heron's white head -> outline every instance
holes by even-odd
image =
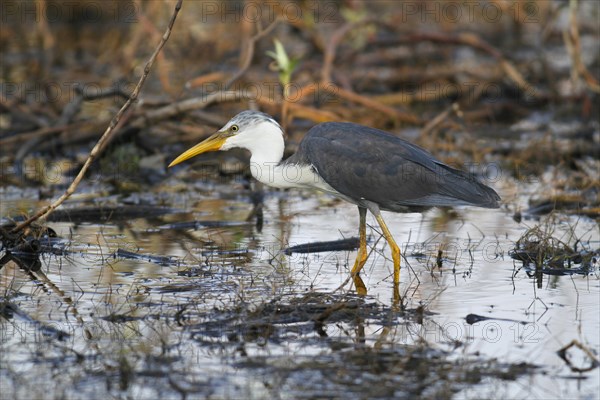
[[[249,150],[253,161],[272,162],[278,162],[283,158],[284,144],[283,131],[279,124],[270,116],[261,112],[248,110],[241,112],[235,116],[225,125],[215,133],[200,143],[184,152],[169,164],[169,168],[195,156],[206,152],[222,150],[228,150],[234,148],[243,148]]]

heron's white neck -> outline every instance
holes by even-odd
[[[250,151],[251,155],[250,162],[251,173],[255,179],[269,186],[277,188],[311,188],[321,190],[336,195],[340,194],[323,180],[314,170],[311,165],[304,164],[282,163],[285,145],[282,131],[278,124],[268,121],[264,121],[254,125],[251,129],[246,128],[243,132],[228,139],[220,150],[226,150],[237,147],[244,148]]]
[[[282,130],[279,126],[273,123],[265,121],[255,125],[254,127],[243,132],[227,140],[227,141],[220,150],[225,150],[236,147],[244,148],[250,151],[251,155],[250,162],[250,166],[251,172],[254,178],[263,183],[270,186],[280,188],[297,187],[298,185],[286,178],[286,171],[280,164],[283,158],[285,144]]]

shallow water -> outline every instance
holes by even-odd
[[[408,332],[398,332],[397,342],[412,342],[414,333],[433,344],[448,349],[454,340],[465,344],[459,355],[478,354],[512,363],[530,362],[540,366],[540,372],[509,383],[492,383],[465,390],[462,394],[466,397],[520,398],[525,397],[547,398],[577,396],[593,398],[599,393],[600,373],[597,369],[588,374],[573,374],[555,352],[575,339],[598,351],[600,347],[600,317],[598,311],[600,303],[600,283],[597,272],[589,276],[544,276],[541,289],[521,268],[520,262],[514,262],[507,253],[514,247],[514,243],[535,221],[514,222],[504,210],[462,209],[459,220],[451,221],[443,230],[434,223],[436,211],[427,213],[421,222],[421,215],[385,214],[386,218],[398,242],[406,246],[404,265],[410,264],[411,269],[402,268],[402,286],[411,303],[424,303],[433,314],[431,324],[407,326]],[[299,242],[334,239],[337,233],[331,231],[330,220],[342,234],[353,235],[357,222],[354,207],[340,204],[334,209],[321,209],[300,217],[290,236],[290,242]],[[370,295],[383,302],[389,302],[391,294],[391,262],[385,250],[368,261],[366,266],[367,276],[365,280]],[[338,272],[337,262],[347,263],[344,253],[327,257],[315,256],[309,264],[324,263],[317,278],[312,277],[319,289],[334,290],[345,278],[346,271]],[[575,226],[575,235],[589,240],[597,245],[600,238],[596,222],[575,218],[565,218],[558,223],[555,235],[566,234]],[[442,237],[446,238],[451,254],[441,270],[436,267],[435,255],[442,244]],[[488,320],[469,325],[464,318],[470,313],[513,321]],[[419,251],[428,250],[430,258],[425,260],[409,256],[412,248]],[[469,248],[473,258],[471,262]]]
[[[378,309],[360,320],[344,319],[324,323],[325,336],[316,333],[312,322],[275,312],[267,322],[259,311],[264,305],[307,303],[307,293],[334,293],[355,302],[350,283],[343,287],[356,252],[281,255],[280,249],[297,244],[357,236],[358,213],[353,206],[322,195],[292,191],[268,193],[264,209],[264,228],[259,232],[245,220],[250,208],[243,196],[229,200],[185,194],[173,202],[186,213],[106,224],[52,222],[50,226],[69,244],[67,256],[44,255],[42,270],[52,284],[40,285],[10,263],[1,270],[2,292],[20,311],[10,319],[1,319],[3,366],[0,376],[4,392],[15,398],[48,397],[84,398],[102,393],[115,396],[179,398],[184,391],[191,396],[222,398],[265,398],[277,393],[280,398],[370,396],[374,398],[418,394],[427,397],[453,393],[458,398],[545,398],[562,397],[597,398],[600,381],[600,368],[584,373],[572,372],[556,352],[575,339],[598,355],[600,351],[600,281],[597,267],[589,276],[543,276],[541,286],[507,255],[518,238],[538,221],[515,222],[507,210],[458,209],[455,218],[436,210],[421,214],[383,215],[403,250],[401,289],[408,311],[425,305],[424,317],[394,311],[392,304],[392,265],[388,248],[379,236],[373,217],[368,219],[369,246],[374,248],[362,276],[370,293],[361,307]],[[422,344],[456,367],[442,367],[474,373],[469,363],[510,365],[531,364],[537,367],[503,380],[500,373],[483,374],[471,384],[449,378],[451,392],[431,381],[426,389],[404,393],[402,376],[361,370],[363,361],[349,362],[347,348],[381,351],[382,347],[397,357]],[[597,224],[590,219],[558,216],[552,221],[555,236],[567,241],[570,233],[597,249],[600,239]],[[231,221],[223,226],[182,230],[165,229],[168,224],[185,220]],[[2,202],[1,217],[23,204],[13,199]],[[469,325],[464,318],[470,313],[492,318]],[[143,255],[137,260],[115,256],[118,249]],[[349,370],[347,377],[328,375],[329,368]],[[574,363],[585,364],[588,360],[572,348]],[[69,335],[59,341],[51,327]],[[440,269],[436,259],[440,247],[444,251]],[[150,256],[167,256],[162,265]]]

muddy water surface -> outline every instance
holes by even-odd
[[[187,192],[177,199],[174,209],[182,211],[154,217],[97,222],[50,222],[59,237],[54,243],[65,255],[44,254],[37,279],[9,262],[2,270],[2,286],[6,297],[2,319],[3,389],[13,398],[50,397],[84,398],[101,396],[181,398],[183,394],[194,397],[233,398],[368,397],[412,396],[474,398],[507,398],[596,397],[600,383],[599,368],[575,373],[556,352],[574,340],[597,356],[600,345],[600,282],[596,268],[586,275],[541,275],[541,279],[509,255],[519,237],[532,225],[551,224],[553,235],[566,242],[576,236],[582,245],[597,248],[600,241],[597,224],[589,219],[556,215],[545,222],[531,219],[516,223],[508,210],[459,209],[450,214],[435,209],[423,214],[384,215],[404,252],[401,285],[405,309],[392,305],[392,261],[373,219],[369,219],[369,244],[372,251],[363,276],[370,294],[364,299],[356,297],[347,277],[356,252],[348,251],[284,255],[279,250],[292,245],[357,236],[358,213],[353,206],[319,194],[267,192],[262,231],[245,219],[251,208],[244,196],[209,196]],[[593,361],[580,348],[572,347],[566,351],[574,366],[584,369]],[[23,203],[12,199],[3,202],[2,217]],[[198,222],[181,227],[181,222]]]

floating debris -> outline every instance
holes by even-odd
[[[572,340],[569,344],[557,351],[557,353],[561,359],[562,358],[572,371],[580,373],[590,371],[600,366],[600,362],[597,355],[593,353],[590,349],[576,340]],[[578,349],[582,354],[576,357],[581,358],[580,362],[576,365],[575,356],[573,353],[573,349]]]
[[[576,245],[572,247],[560,240],[552,236],[551,233],[545,232],[539,227],[534,227],[525,232],[516,243],[514,249],[509,252],[510,257],[523,263],[523,267],[527,270],[539,272],[550,275],[566,275],[579,274],[586,275],[593,272],[600,256],[600,249],[590,250],[582,247],[579,251]]]
[[[133,206],[127,205],[120,205],[116,206],[85,207],[75,208],[63,208],[56,210],[48,216],[47,220],[51,222],[94,223],[116,221],[122,221],[131,219],[156,217],[168,214],[173,214],[179,212],[178,210],[166,207],[144,206],[137,205]]]
[[[587,215],[593,218],[600,215],[600,207],[596,204],[592,203],[582,195],[564,195],[551,198],[547,198],[532,202],[529,208],[524,213],[535,216],[545,215],[557,210],[571,214],[582,214]]]
[[[324,241],[308,243],[289,247],[282,250],[285,255],[290,255],[294,253],[315,253],[333,251],[350,251],[358,249],[360,243],[359,238],[353,237],[350,238],[332,241]]]
[[[42,253],[48,253],[60,255],[66,254],[68,245],[65,240],[58,238],[56,232],[52,229],[48,227],[36,224],[32,224],[26,229],[17,233],[13,233],[12,230],[17,224],[13,221],[0,226],[0,251],[4,251],[4,255],[0,259],[0,269],[10,261],[14,262],[22,269],[26,271],[39,271],[41,267],[41,263],[39,257]]]
[[[159,226],[158,229],[165,230],[196,230],[206,228],[236,227],[238,226],[251,225],[251,223],[244,221],[197,221],[188,221],[176,223],[167,224]]]
[[[483,316],[476,314],[471,314],[473,313],[469,314],[465,317],[466,322],[470,325],[472,325],[479,322],[490,320],[509,322],[518,323],[524,325],[528,324],[528,322],[526,321],[521,321],[513,319],[504,318],[490,317]]]
[[[0,316],[8,320],[17,317],[22,321],[32,325],[41,332],[44,336],[53,338],[62,341],[71,336],[70,334],[49,324],[37,320],[29,315],[23,310],[19,308],[16,304],[8,302],[0,302]]]
[[[178,261],[172,257],[145,254],[141,254],[129,251],[119,248],[114,254],[114,258],[122,258],[134,260],[145,261],[157,264],[163,266],[171,265],[175,265]]]

